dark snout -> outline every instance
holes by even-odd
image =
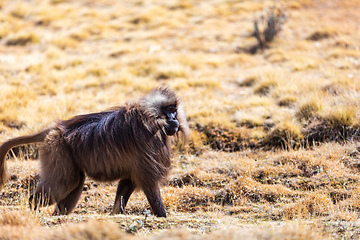
[[[173,135],[178,131],[179,127],[179,123],[176,119],[174,120],[168,120],[167,122],[168,124],[165,129],[168,136],[172,136]]]

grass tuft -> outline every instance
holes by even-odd
[[[359,120],[357,117],[358,109],[354,107],[343,107],[339,107],[333,108],[327,113],[323,116],[324,120],[328,122],[331,127],[335,129],[356,128],[358,128],[359,124]]]
[[[302,120],[306,120],[306,121],[313,117],[317,115],[317,114],[322,108],[321,100],[318,98],[312,98],[306,102],[300,105],[300,106],[296,114],[298,119],[301,121]]]
[[[303,131],[306,138],[309,143],[318,142],[338,141],[340,142],[358,140],[360,139],[360,134],[358,130],[360,126],[358,117],[357,116],[357,109],[350,107],[339,107],[328,112],[323,114],[323,115],[312,120],[307,123]]]
[[[11,9],[10,13],[13,17],[20,18],[20,19],[24,18],[29,15],[29,6],[27,4],[23,3],[19,4],[18,4]]]
[[[284,149],[291,149],[300,147],[303,137],[301,126],[293,121],[289,120],[282,122],[275,127],[266,137],[264,141],[264,145],[271,146],[280,147]]]
[[[203,78],[201,79],[191,79],[187,81],[188,86],[191,87],[195,87],[193,88],[200,87],[205,87],[211,89],[215,89],[220,87],[220,82],[217,80],[213,78]]]
[[[278,101],[278,105],[282,107],[293,107],[295,106],[297,101],[297,97],[293,95],[287,95],[280,97],[280,99]]]
[[[256,140],[250,139],[249,132],[245,131],[242,129],[231,129],[223,128],[219,126],[212,125],[204,126],[197,125],[198,130],[206,136],[205,143],[210,145],[210,147],[216,150],[220,150],[230,152],[239,151],[247,147],[250,147],[255,145]]]
[[[80,42],[75,39],[70,37],[66,37],[60,38],[62,37],[54,39],[53,38],[52,42],[55,46],[61,49],[74,48],[76,48]]]
[[[174,65],[176,66],[162,67],[154,73],[155,75],[155,79],[160,80],[166,80],[178,78],[186,78],[187,76],[186,70],[181,67],[182,66],[178,66]]]
[[[268,81],[263,81],[257,84],[254,89],[254,93],[259,95],[261,96],[268,95],[273,88],[277,86],[277,82],[274,80],[266,80]]]
[[[92,220],[86,223],[79,224],[71,226],[65,226],[52,232],[49,239],[79,239],[83,240],[98,239],[106,239],[110,240],[121,239],[132,239],[131,236],[123,232],[119,229],[117,224],[113,222],[108,222]]]
[[[36,224],[36,220],[33,218],[25,215],[23,212],[19,211],[15,211],[11,212],[3,213],[0,217],[0,226],[4,226],[6,225],[10,226],[23,227],[34,227]]]
[[[311,34],[307,39],[307,40],[316,41],[321,41],[321,40],[329,38],[337,35],[337,31],[333,28],[329,27],[328,28],[324,28],[316,31]]]
[[[253,76],[248,76],[250,77],[247,77],[240,82],[239,81],[239,86],[242,87],[251,87],[255,85],[257,81],[257,77]]]
[[[39,43],[40,41],[40,37],[37,35],[33,33],[28,33],[23,32],[12,35],[9,35],[6,42],[6,45],[11,46],[24,46],[28,44],[32,44]]]

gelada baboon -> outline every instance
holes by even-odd
[[[183,108],[176,94],[167,88],[157,88],[136,102],[102,112],[76,116],[68,120],[58,121],[50,127],[36,134],[11,139],[0,146],[0,190],[3,186],[8,176],[5,158],[8,151],[13,147],[23,144],[42,142],[40,149],[40,160],[41,166],[40,181],[33,195],[32,193],[29,200],[31,209],[36,209],[38,206],[56,204],[54,215],[68,214],[74,209],[83,189],[85,175],[97,181],[110,181],[119,180],[112,214],[122,213],[132,192],[137,188],[143,190],[155,215],[161,217],[167,217],[160,194],[159,183],[164,180],[170,167],[170,137],[181,131],[186,142],[189,135],[189,129]]]

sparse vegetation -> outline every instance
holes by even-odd
[[[174,141],[172,172],[161,190],[166,210],[169,214],[168,219],[158,219],[148,214],[149,207],[143,194],[137,191],[131,198],[125,215],[110,216],[116,190],[116,183],[99,183],[88,179],[75,212],[68,216],[53,217],[51,206],[35,213],[29,211],[27,201],[29,193],[39,179],[37,161],[31,160],[38,158],[38,145],[13,148],[8,161],[11,177],[4,190],[0,192],[0,238],[10,239],[233,239],[356,239],[360,237],[358,222],[360,215],[360,144],[359,63],[360,59],[358,25],[359,1],[307,1],[212,1],[122,1],[108,0],[96,1],[40,0],[35,2],[1,0],[0,45],[2,52],[0,58],[0,143],[12,137],[36,132],[57,119],[65,119],[78,114],[100,111],[139,97],[154,87],[166,85],[174,89],[182,99],[191,127],[190,146],[184,147],[181,142]],[[258,20],[258,41],[254,37],[254,16],[265,16]],[[256,54],[250,54],[248,48],[256,42]],[[275,9],[286,9],[286,13]]]

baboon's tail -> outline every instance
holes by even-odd
[[[49,128],[35,134],[23,136],[11,139],[3,143],[0,147],[0,190],[3,188],[5,183],[9,177],[9,174],[7,170],[6,160],[5,162],[6,155],[10,149],[16,146],[32,143],[41,142],[43,141],[50,130],[50,128]]]

